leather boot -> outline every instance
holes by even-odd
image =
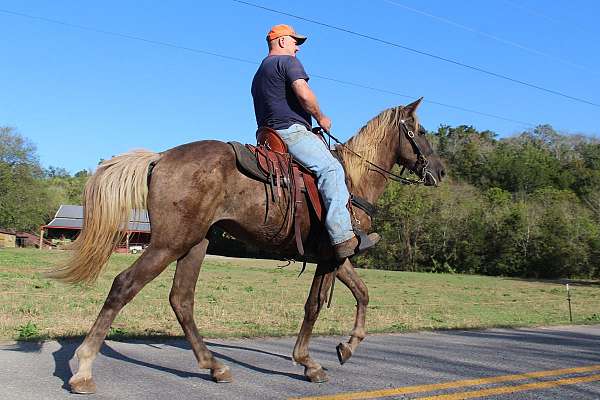
[[[356,236],[341,243],[334,245],[334,251],[337,259],[341,261],[346,258],[351,257],[358,254],[363,252],[372,247],[379,242],[380,238],[379,234],[375,233],[370,233],[367,237],[370,243],[365,243],[361,244],[359,240]]]

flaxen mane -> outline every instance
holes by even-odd
[[[356,153],[362,156],[362,159],[342,147],[338,148],[339,153],[344,162],[345,169],[350,178],[353,185],[358,185],[361,180],[369,170],[369,166],[364,160],[372,162],[377,159],[377,155],[381,150],[388,151],[390,144],[387,142],[393,138],[385,135],[389,129],[399,130],[400,121],[403,117],[404,110],[402,106],[387,109],[369,121],[359,130],[358,134],[351,138],[345,145]],[[416,131],[418,131],[418,122],[415,120]]]

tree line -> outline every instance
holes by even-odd
[[[380,200],[377,215],[374,220],[375,229],[383,236],[382,242],[366,256],[359,258],[358,262],[362,267],[397,270],[466,273],[542,278],[572,277],[595,278],[600,277],[600,141],[586,136],[558,134],[550,125],[542,125],[513,137],[500,139],[491,131],[479,131],[471,126],[464,125],[455,127],[443,126],[427,135],[437,152],[446,163],[451,178],[439,188],[408,186],[391,183]]]
[[[91,172],[83,170],[71,175],[64,168],[54,167],[43,168],[40,163],[35,144],[17,132],[15,128],[9,127],[0,127],[0,228],[22,231],[38,232],[39,227],[47,223],[52,219],[60,204],[80,204],[84,185]]]
[[[568,277],[595,278],[600,277],[600,140],[584,136],[560,134],[548,125],[542,125],[512,137],[499,139],[492,131],[479,131],[471,126],[463,125],[454,127],[443,126],[427,135],[437,153],[445,162],[450,177],[439,187],[405,186],[391,182],[379,201],[374,227],[383,237],[382,242],[367,254],[355,260],[360,267],[414,271],[448,272],[544,278]],[[65,169],[58,167],[43,168],[40,164],[35,145],[11,127],[0,127],[0,227],[35,232],[40,226],[49,222],[60,204],[80,204],[84,185],[91,172],[83,170],[71,175]],[[231,248],[231,238],[223,236],[228,240],[226,248]]]

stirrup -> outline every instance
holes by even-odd
[[[354,231],[359,241],[358,247],[354,255],[358,255],[364,252],[370,248],[376,245],[379,241],[379,235],[377,235],[377,240],[373,241],[366,233],[358,228],[354,228]]]

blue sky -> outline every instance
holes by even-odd
[[[323,109],[333,120],[333,133],[344,140],[351,136],[367,121],[387,107],[405,104],[418,97],[533,124],[549,123],[562,132],[600,136],[600,108],[485,75],[481,73],[305,21],[229,1],[104,1],[100,2],[0,0],[0,126],[13,126],[37,145],[42,165],[63,167],[71,172],[94,167],[99,160],[137,147],[160,151],[191,141],[206,139],[254,141],[255,122],[250,91],[251,77],[267,50],[264,38],[271,25],[287,22],[309,37],[299,54]],[[528,0],[448,1],[434,0],[281,1],[250,0],[255,3],[427,52],[600,104],[600,29],[596,20],[600,12],[600,3],[592,0],[552,1]],[[529,127],[525,125],[448,108],[425,102],[418,111],[423,124],[430,130],[442,124],[470,124],[508,137]],[[192,51],[16,16],[1,10],[20,13],[198,50]],[[321,76],[407,95],[408,97],[338,83],[314,76]],[[242,62],[201,53],[213,53],[248,61]]]

